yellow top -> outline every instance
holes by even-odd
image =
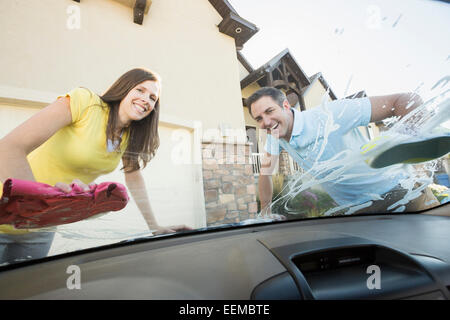
[[[72,117],[72,123],[56,132],[52,137],[28,155],[28,160],[36,181],[54,186],[58,182],[63,182],[69,184],[76,178],[87,184],[91,183],[98,177],[112,171],[117,167],[128,144],[128,132],[123,133],[120,152],[108,151],[106,141],[106,129],[109,112],[109,108],[98,95],[85,88],[76,88],[65,95],[70,98],[70,106]],[[9,225],[0,225],[0,232],[11,233],[23,233],[27,230],[18,230]]]

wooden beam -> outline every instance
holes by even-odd
[[[285,61],[282,61],[281,68],[282,66],[282,74],[283,78],[287,83],[288,81],[288,76],[287,72],[286,65]]]
[[[300,95],[299,98],[300,109],[301,111],[305,111],[306,110],[305,103],[303,95]]]
[[[288,64],[285,64],[285,67],[291,76],[298,82],[300,82],[300,79],[299,78]]]
[[[276,69],[277,68],[279,68],[281,61],[277,61],[276,63],[271,66],[271,69],[272,71]]]
[[[150,0],[113,0],[133,9],[133,15],[134,15],[133,19],[135,23],[142,25],[145,13],[146,14],[147,14],[152,3],[152,1]],[[72,0],[79,3],[80,3],[80,0]]]
[[[112,0],[132,9],[133,10],[136,4],[136,0]],[[152,3],[152,1],[151,0],[147,0],[146,9],[145,7],[144,15],[148,14],[150,7]]]
[[[267,73],[266,71],[267,81],[267,85],[268,87],[272,87],[273,85],[273,78],[272,71],[268,71]]]
[[[288,89],[289,87],[289,83],[285,82],[287,81],[281,80],[274,80],[272,84],[272,86],[279,89],[281,88]]]
[[[136,0],[133,11],[134,13],[134,23],[136,23],[140,25],[142,25],[144,17],[145,7],[146,9],[147,1],[145,0]]]

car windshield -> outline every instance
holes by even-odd
[[[449,202],[450,142],[450,42],[450,5],[445,1],[393,1],[203,0],[191,1],[153,0],[140,7],[132,1],[1,1],[0,5],[0,66],[0,174],[2,198],[0,204],[0,267],[117,243],[253,225],[287,223],[296,220],[348,217],[352,215],[421,213]]]

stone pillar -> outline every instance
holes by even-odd
[[[247,143],[243,144],[235,143],[222,142],[202,142],[203,177],[206,217],[208,226],[230,223],[236,223],[256,216],[257,212],[256,191],[257,190],[253,173],[252,165],[250,161],[251,145]]]
[[[282,150],[280,153],[279,160],[279,173],[285,176],[287,176],[291,175],[291,168],[289,160],[289,155],[286,150]]]

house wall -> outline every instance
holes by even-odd
[[[245,67],[238,61],[239,75],[239,80],[241,80],[245,78],[249,73]]]
[[[17,0],[0,2],[0,53],[0,138],[60,95],[78,86],[88,87],[101,95],[121,74],[135,67],[144,67],[155,71],[162,76],[161,115],[160,131],[161,145],[156,156],[143,172],[152,206],[160,224],[167,225],[184,223],[194,227],[206,226],[202,173],[201,142],[205,130],[223,127],[244,130],[245,126],[239,82],[239,69],[234,39],[219,32],[217,25],[223,20],[207,0],[153,0],[151,7],[142,25],[133,23],[133,10],[117,1],[109,0],[84,0],[79,3],[69,0],[46,0],[38,1]],[[180,165],[173,158],[174,149],[181,145],[191,162]],[[123,182],[123,176],[118,170],[102,178]],[[134,202],[128,206],[130,212],[138,212]],[[137,216],[134,220],[141,228],[143,220]],[[183,141],[177,140],[181,133],[185,137]],[[79,11],[79,28],[74,23],[77,19]],[[132,213],[121,216],[130,218]]]
[[[258,148],[259,152],[263,152],[261,151],[264,150],[265,140],[265,135],[261,134],[259,127],[257,123],[252,117],[249,112],[249,108],[248,107],[244,107],[244,113],[243,111],[246,126],[251,126],[256,128],[256,134],[258,141]],[[247,98],[256,91],[261,88],[256,82],[252,84],[243,89],[242,90],[242,98]]]
[[[308,109],[315,107],[321,104],[323,100],[325,95],[327,95],[326,89],[324,87],[320,81],[316,78],[310,85],[308,88],[305,92],[303,96],[305,104],[305,108]],[[327,100],[327,101],[331,101],[331,99],[328,95]]]
[[[253,83],[247,87],[242,90],[242,98],[246,99],[247,98],[252,94],[259,89],[260,89],[260,86],[255,83]],[[257,123],[252,117],[249,112],[249,109],[246,105],[244,108],[244,113],[245,125],[248,126],[253,126],[258,127]]]
[[[167,114],[194,121],[202,121],[203,128],[217,128],[223,121],[233,128],[244,128],[239,83],[239,68],[233,39],[219,32],[217,26],[222,19],[207,0],[154,0],[142,26],[133,22],[133,9],[112,0],[83,1],[79,4],[70,0],[47,0],[37,1],[18,0],[0,2],[1,22],[0,46],[2,54],[0,80],[0,85],[49,92],[64,93],[74,87],[85,86],[99,93],[103,92],[123,73],[134,67],[146,67],[159,73],[163,80],[162,105],[161,114]],[[80,29],[69,29],[67,25],[75,15],[69,10],[73,7],[79,8]]]
[[[261,88],[256,82],[254,82],[243,89],[241,90],[242,98],[247,98],[256,91]]]

